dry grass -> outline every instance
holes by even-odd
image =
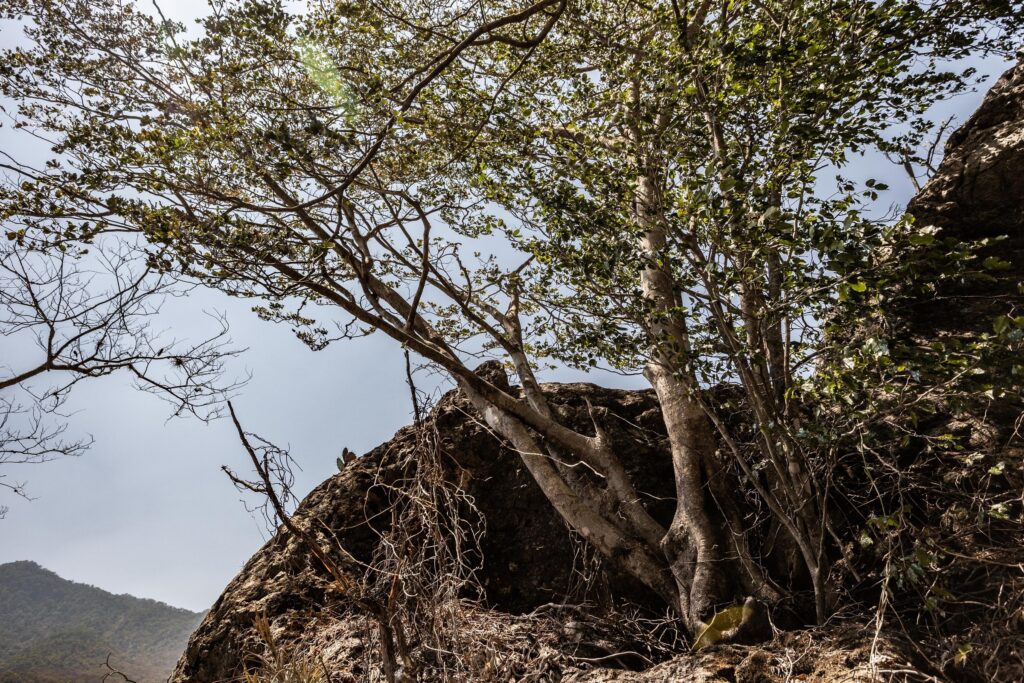
[[[330,677],[322,663],[311,661],[295,652],[294,648],[287,647],[279,643],[266,616],[259,616],[254,623],[254,629],[260,640],[260,646],[257,652],[251,653],[242,677],[242,683],[329,683]]]

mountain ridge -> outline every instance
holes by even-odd
[[[12,561],[0,563],[0,573],[7,567],[19,565],[33,568],[47,575],[51,575],[61,581],[97,590],[117,598],[124,597],[153,604],[174,610],[197,615],[204,614],[205,610],[197,611],[171,604],[159,599],[135,595],[129,592],[117,593],[97,585],[82,581],[78,581],[60,576],[56,571],[47,568],[34,560],[12,560]]]
[[[112,593],[97,587],[68,580],[30,560],[23,560],[0,565],[0,683],[88,683],[101,680],[106,671],[104,663],[109,654],[111,663],[139,683],[155,683],[166,679],[192,631],[204,615],[147,598]]]

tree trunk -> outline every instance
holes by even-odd
[[[573,490],[563,478],[532,432],[516,418],[490,403],[466,382],[460,382],[461,388],[490,427],[510,440],[532,476],[560,516],[588,542],[607,558],[611,559],[659,595],[669,604],[677,604],[679,600],[675,584],[661,557],[640,538],[630,537],[611,520],[601,514],[598,501],[584,499]]]
[[[747,553],[744,530],[736,527],[740,521],[733,495],[736,487],[727,485],[728,471],[718,456],[714,428],[694,395],[699,389],[690,358],[690,344],[683,302],[672,280],[665,251],[666,237],[659,215],[659,195],[653,173],[647,172],[637,179],[635,219],[643,231],[642,248],[648,262],[642,278],[642,289],[652,308],[650,331],[654,347],[644,373],[658,396],[669,439],[677,493],[677,511],[661,544],[679,591],[679,609],[692,635],[702,633],[716,610],[754,595],[762,600],[777,597]]]
[[[717,606],[731,601],[735,592],[729,584],[723,553],[725,547],[711,518],[709,502],[705,489],[703,459],[705,454],[714,453],[715,443],[705,416],[687,397],[688,390],[667,368],[655,362],[649,365],[646,374],[658,396],[669,437],[676,484],[677,508],[669,529],[662,542],[662,547],[676,581],[680,597],[679,609],[692,633],[696,632]]]

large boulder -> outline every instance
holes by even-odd
[[[473,502],[485,531],[480,540],[474,582],[483,594],[470,596],[508,615],[528,612],[547,603],[589,599],[627,598],[640,605],[658,602],[640,586],[593,557],[589,566],[581,567],[582,558],[591,556],[557,515],[513,451],[490,432],[457,391],[440,400],[432,415],[431,427],[440,438],[441,467],[447,480],[458,485]],[[247,655],[258,648],[257,618],[265,616],[286,641],[300,637],[312,617],[340,609],[346,602],[330,592],[326,573],[293,535],[283,528],[250,559],[221,595],[192,637],[171,681],[202,683],[230,680],[241,673]],[[304,525],[311,522],[360,563],[370,562],[382,536],[390,531],[390,490],[415,474],[418,443],[416,429],[409,426],[317,487],[300,505],[294,519]],[[653,393],[610,390],[586,384],[544,386],[552,405],[580,429],[590,425],[586,402],[607,410],[606,428],[641,492],[646,493],[651,511],[667,523],[674,507],[671,461],[665,456],[664,429]],[[592,580],[580,581],[584,568]]]

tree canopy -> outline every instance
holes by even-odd
[[[450,374],[491,426],[514,444],[543,491],[570,526],[672,606],[695,637],[707,628],[718,608],[741,602],[772,606],[794,591],[811,591],[818,621],[835,609],[844,542],[831,514],[836,448],[871,417],[842,374],[889,355],[883,336],[846,349],[834,322],[845,305],[862,317],[884,306],[882,272],[907,265],[901,255],[929,240],[913,222],[876,212],[885,184],[843,177],[851,156],[877,149],[920,169],[932,103],[972,87],[974,73],[958,60],[1015,49],[1022,16],[1020,3],[899,0],[703,0],[696,2],[340,0],[291,13],[275,0],[214,2],[196,33],[121,1],[6,0],[0,8],[23,23],[31,46],[6,50],[0,80],[18,125],[52,143],[53,159],[43,170],[6,162],[16,180],[0,194],[11,240],[35,249],[76,251],[105,236],[142,236],[149,268],[258,301],[259,315],[290,324],[313,349],[356,335],[379,331]],[[643,371],[660,400],[676,475],[678,512],[667,527],[650,516],[602,429],[598,410],[589,434],[570,429],[547,402],[536,375],[549,362]],[[772,575],[760,552],[768,528],[787,537],[808,581]],[[521,390],[473,367],[481,357],[499,359],[516,374]],[[734,403],[715,404],[706,390],[723,382],[740,387]],[[729,637],[753,637],[746,616]],[[740,406],[751,416],[740,429],[732,418]],[[909,376],[913,368],[893,365],[888,376]],[[580,476],[570,463],[584,462],[595,476]]]

